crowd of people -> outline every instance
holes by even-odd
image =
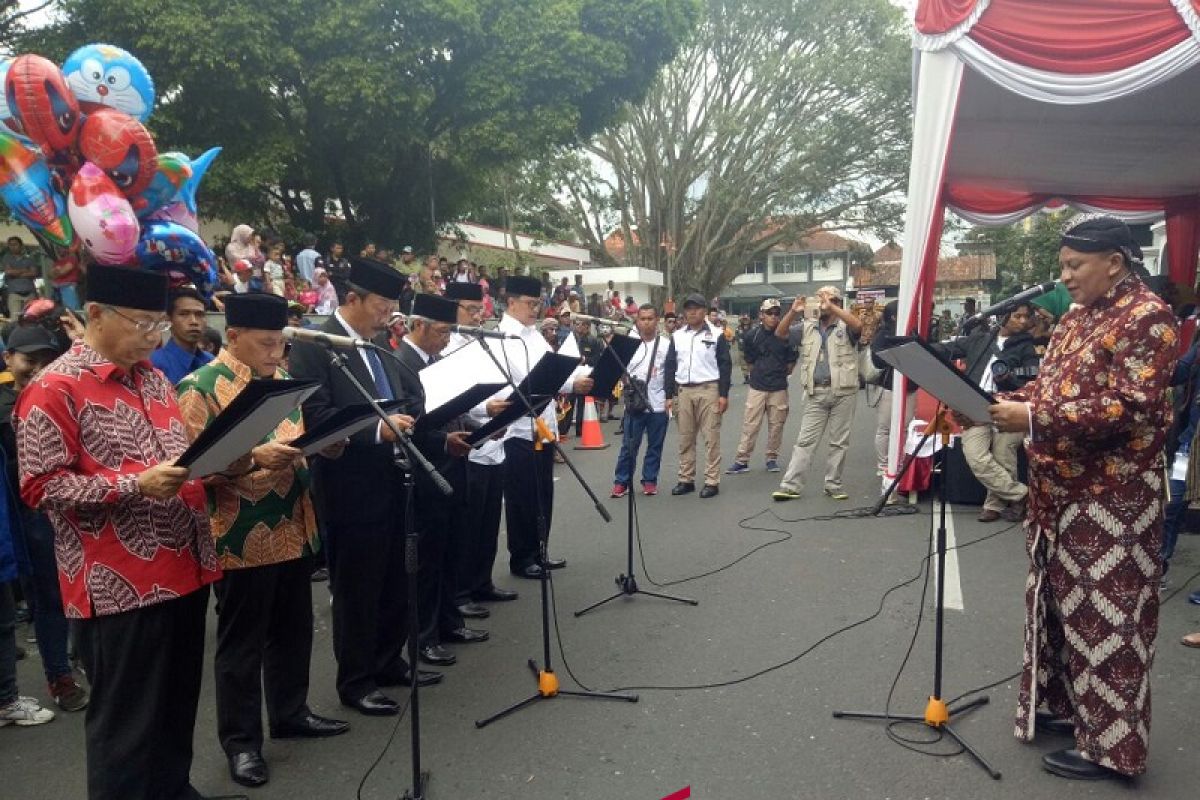
[[[263,739],[344,735],[353,723],[315,712],[308,704],[314,582],[329,581],[337,694],[344,708],[369,716],[401,713],[390,687],[440,684],[458,646],[477,646],[490,638],[477,624],[519,593],[494,582],[501,519],[506,521],[508,575],[533,580],[568,564],[552,552],[556,445],[580,432],[589,399],[621,423],[611,496],[657,495],[667,431],[676,420],[679,470],[671,494],[715,498],[724,477],[749,473],[765,419],[764,470],[781,474],[775,501],[801,500],[817,448],[827,447],[822,489],[834,501],[849,499],[844,477],[853,420],[863,396],[876,413],[875,464],[888,485],[892,373],[878,355],[895,342],[897,304],[848,303],[835,285],[785,304],[770,298],[734,326],[700,293],[684,296],[680,315],[613,295],[601,313],[574,287],[520,275],[500,275],[498,288],[477,265],[431,258],[401,269],[376,249],[346,259],[336,245],[323,257],[310,238],[294,262],[240,225],[226,250],[239,286],[219,296],[226,334],[212,339],[202,295],[152,272],[93,266],[84,316],[21,317],[4,335],[10,384],[0,384],[0,442],[7,457],[0,529],[0,724],[35,725],[53,720],[53,710],[16,691],[16,588],[30,613],[51,699],[64,712],[85,708],[89,798],[196,798],[189,778],[210,588],[216,599],[216,736],[235,782],[257,787],[270,780]],[[1063,234],[1061,290],[1011,308],[991,325],[963,316],[954,336],[931,345],[997,399],[991,426],[960,417],[962,456],[986,492],[980,522],[1025,520],[1031,558],[1025,664],[1017,734],[1071,733],[1078,747],[1047,755],[1047,768],[1070,777],[1134,776],[1145,769],[1150,670],[1158,600],[1189,502],[1200,493],[1200,448],[1192,447],[1200,420],[1200,341],[1180,351],[1172,310],[1135,275],[1136,248],[1122,224],[1085,220]],[[499,331],[520,339],[530,355],[505,366],[515,384],[548,352],[579,360],[540,414],[506,417],[493,435],[471,436],[513,407],[504,389],[455,419],[430,424],[422,372],[472,343],[450,326],[480,326],[495,309]],[[317,388],[273,432],[220,472],[198,479],[174,462],[254,380],[312,380]],[[321,332],[375,341],[382,350],[358,349],[339,371],[318,343],[285,341],[284,326],[309,324],[288,293],[305,287],[309,276],[335,288]],[[390,417],[308,455],[292,443],[363,401],[360,387],[389,408]],[[736,453],[723,470],[720,427],[729,410],[735,363],[748,384]],[[1104,599],[1066,605],[1080,578],[1069,567],[1102,556],[1116,566],[1099,589]],[[625,375],[614,386],[597,386],[591,375],[619,335],[636,339]],[[1100,625],[1118,641],[1113,659],[1072,644],[1080,629]],[[782,438],[793,394],[804,397],[798,434],[785,465]],[[443,476],[455,500],[403,455],[410,444]],[[1108,622],[1104,602],[1126,610],[1129,624]],[[417,537],[416,574],[406,562],[406,534]],[[1165,399],[1168,385],[1178,385],[1174,428]],[[410,630],[418,641],[419,665],[404,657]],[[1118,736],[1113,726],[1127,717],[1138,724]],[[1174,466],[1165,485],[1161,468],[1164,451]],[[409,583],[418,602],[412,630]],[[402,490],[412,470],[413,501]],[[407,247],[399,263],[417,263]],[[1018,464],[1025,448],[1029,479]]]

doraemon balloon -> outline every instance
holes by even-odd
[[[204,297],[210,297],[217,281],[216,258],[212,251],[197,234],[173,222],[153,221],[144,224],[141,238],[136,249],[137,261],[143,268],[166,272],[185,272]]]
[[[90,111],[107,106],[123,112],[143,122],[147,120],[153,109],[155,94],[153,82],[147,70],[138,59],[122,48],[105,44],[89,44],[74,51],[64,62],[62,71],[71,90],[84,110]]]
[[[22,144],[12,135],[0,133],[0,197],[14,216],[31,229],[55,244],[66,247],[71,245],[74,236],[63,198],[54,188],[51,173],[43,158]]]
[[[124,197],[110,178],[97,166],[89,162],[83,165],[74,178],[68,197],[68,213],[78,238],[97,261],[102,264],[118,265],[130,263],[139,239],[140,227],[129,201]]]

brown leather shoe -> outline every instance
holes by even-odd
[[[1025,517],[1027,504],[1026,499],[1021,500],[1010,504],[999,514],[1005,521],[1014,522],[1022,521]]]
[[[1195,648],[1200,648],[1200,632],[1194,632],[1186,635],[1182,637],[1181,642],[1184,646]]]
[[[991,509],[983,509],[977,517],[977,521],[988,523],[996,521],[1001,518],[1001,513]]]

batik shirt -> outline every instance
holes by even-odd
[[[126,371],[106,359],[81,341],[44,370],[20,395],[15,412],[21,496],[24,502],[47,513],[55,531],[55,548],[65,614],[77,618],[120,613],[184,596],[220,578],[201,482],[189,480],[175,497],[160,501],[141,495],[136,478],[144,469],[180,457],[189,442],[171,384],[146,361]]]
[[[218,558],[223,569],[260,566],[293,560],[318,549],[315,518],[308,490],[309,478],[307,467],[301,462],[299,466],[283,470],[256,469],[233,480],[212,482],[207,488],[208,508]],[[194,439],[254,379],[250,369],[223,348],[214,361],[191,374],[179,384],[179,403],[189,435]],[[263,442],[294,439],[303,433],[302,411],[297,407]],[[286,380],[290,377],[280,369],[274,378]]]
[[[1057,531],[1057,515],[1071,502],[1121,491],[1122,485],[1162,466],[1162,453],[1172,414],[1167,393],[1178,353],[1176,324],[1170,309],[1139,280],[1130,276],[1088,307],[1074,307],[1064,315],[1052,337],[1037,379],[1022,389],[1004,396],[1030,402],[1032,439],[1029,447],[1032,520],[1048,531]]]

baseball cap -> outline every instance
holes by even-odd
[[[407,245],[402,248],[402,253],[409,254],[413,254],[414,250],[412,246]]]
[[[780,309],[781,305],[779,300],[775,298],[769,298],[763,300],[759,307],[760,312],[763,312],[771,310],[776,310]]]
[[[686,296],[683,301],[683,307],[694,306],[705,308],[709,305],[706,300],[700,293],[691,293]]]
[[[32,325],[19,325],[14,327],[6,341],[6,350],[27,354],[46,350],[60,353],[62,348],[45,326],[38,324]]]

